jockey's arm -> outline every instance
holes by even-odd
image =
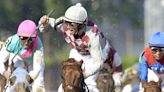
[[[122,86],[121,85],[121,79],[123,74],[122,69],[122,62],[120,57],[118,53],[116,52],[114,55],[113,63],[112,67],[113,67],[112,71],[113,69],[113,76],[112,74],[114,81],[116,87]]]
[[[147,62],[144,56],[140,56],[139,61],[139,75],[140,81],[144,81],[147,82],[147,81],[148,67]]]
[[[8,49],[8,45],[9,46],[12,39],[11,35],[10,37],[8,37],[6,41],[4,43],[0,51],[0,74],[4,75],[6,78],[10,75],[9,72],[7,74],[7,70],[5,64],[9,59],[11,51]]]
[[[39,28],[40,32],[45,32],[53,29],[60,32],[61,30],[62,25],[63,21],[63,17],[59,17],[58,19],[50,18],[46,19],[49,21],[46,23],[42,24],[42,22],[40,22],[44,19],[41,18],[39,22],[39,26],[40,24]]]
[[[90,48],[89,49],[91,56],[93,60],[92,61],[92,65],[91,63],[90,67],[86,67],[85,70],[85,76],[89,76],[94,74],[98,72],[103,64],[104,60],[102,54],[102,52],[99,40],[99,36],[96,34],[92,34],[91,37],[89,44]]]
[[[10,52],[5,48],[7,47],[3,46],[0,52],[0,74],[4,75],[5,71],[6,71],[5,62],[7,62],[8,58],[9,60]]]
[[[119,73],[123,71],[122,68],[122,62],[120,57],[118,53],[116,52],[114,55],[113,63],[112,67],[113,65],[113,72],[115,73]]]
[[[41,49],[37,50],[34,52],[33,61],[33,70],[29,71],[29,74],[34,81],[38,76],[41,70],[45,68],[44,58],[43,49],[42,47]]]

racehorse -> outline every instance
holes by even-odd
[[[161,80],[157,81],[159,82],[151,81],[149,82],[144,84],[144,92],[161,92]]]
[[[62,85],[64,92],[86,92],[85,89],[86,86],[84,85],[86,85],[84,81],[84,79],[83,72],[81,68],[83,61],[78,62],[74,59],[72,58],[70,58],[68,59],[62,63]]]
[[[5,89],[5,92],[30,92],[32,90],[31,85],[31,84],[33,81],[26,70],[27,69],[25,69],[21,67],[17,67],[12,73],[10,77],[7,82]]]
[[[143,83],[144,91],[145,92],[162,92],[161,89],[162,77],[161,79],[160,75],[158,75],[156,71],[148,69],[148,80],[147,81],[149,82]]]
[[[97,82],[97,86],[100,92],[113,92],[114,90],[114,81],[112,77],[112,73],[110,73],[110,71],[108,69],[104,68],[103,67],[100,71],[96,81]]]

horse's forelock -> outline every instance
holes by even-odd
[[[80,79],[82,78],[80,77],[84,77],[82,75],[82,68],[81,70],[82,61],[78,62],[74,59],[72,58],[71,58],[67,59],[67,60],[63,62],[62,67],[62,76],[64,89],[73,90],[77,88],[80,88],[80,91],[82,89],[81,85],[81,81],[85,81]],[[70,89],[71,88],[73,89]]]

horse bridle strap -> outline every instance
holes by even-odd
[[[145,88],[155,87],[159,87],[161,86],[157,84],[153,84],[151,85],[146,85]]]

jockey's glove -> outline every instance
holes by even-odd
[[[55,24],[55,19],[54,18],[50,18],[46,16],[42,16],[39,21],[39,28],[40,32],[47,32],[52,28],[54,28]]]

